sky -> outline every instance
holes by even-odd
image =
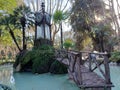
[[[45,2],[46,9],[47,11],[47,5],[48,7],[47,2],[50,0],[24,0],[25,3],[28,7],[29,5],[32,10],[33,11],[39,11],[41,7],[41,2]],[[117,0],[113,0],[114,6],[115,14],[118,15],[117,5],[116,2]],[[68,25],[64,25],[63,27],[65,28],[65,32],[67,30],[71,30],[71,27]],[[59,1],[63,1],[63,3],[61,7],[63,8],[61,9],[63,9],[67,2],[67,0],[58,0]],[[71,8],[71,4],[69,3],[68,2],[66,9],[64,10],[67,10]],[[55,1],[58,1],[56,0],[52,0],[52,4],[53,2],[52,8],[54,8],[55,4],[56,6],[57,8],[57,5],[55,3]],[[105,0],[103,1],[107,4],[109,4],[109,1],[108,3],[109,0]],[[120,19],[117,15],[117,19],[120,26]],[[36,10],[33,10],[33,5],[34,5],[35,9]],[[120,0],[118,0],[119,5],[120,5]],[[105,6],[108,8],[109,8],[107,5]],[[55,9],[51,11],[55,12],[54,11]],[[33,2],[34,4],[32,5]],[[38,5],[38,9],[37,7]],[[119,8],[120,10],[120,7]]]
[[[51,3],[49,2],[50,0],[24,0],[24,1],[27,6],[31,6],[30,7],[34,12],[32,3],[34,3],[35,11],[39,11],[41,7],[41,3],[44,2],[45,2],[45,6],[47,10],[47,6],[49,6],[50,4],[47,5],[47,2],[49,3]],[[57,6],[57,5],[55,1],[59,1],[60,3],[61,4],[61,1],[63,1],[62,5],[61,5],[61,9],[62,9],[66,6],[66,10],[70,8],[70,3],[66,4],[68,5],[65,4],[69,1],[67,0],[52,0],[51,1],[52,1],[52,6],[51,4],[52,8],[54,8],[54,5],[56,9]],[[38,7],[38,8],[37,9],[37,7]],[[54,9],[54,10],[55,10],[55,9]]]
[[[34,11],[32,3],[34,3],[35,9],[35,11],[39,11],[40,10],[42,1],[44,1],[45,3],[45,5],[46,9],[47,9],[47,3],[46,5],[47,2],[45,1],[49,1],[47,0],[37,0],[39,1],[35,0],[24,0],[25,3],[28,7],[29,5],[32,10],[33,11]],[[64,11],[69,10],[71,5],[70,4],[69,2],[67,5],[66,4],[68,0],[57,0],[59,1],[63,1],[61,8],[62,11],[65,6],[66,6],[66,7]],[[71,30],[71,26],[67,23],[63,23],[63,25],[64,31],[68,31]],[[53,4],[52,8],[54,8],[53,6],[55,6],[55,4],[57,8],[57,5],[55,3],[56,0],[52,0],[53,2]],[[38,10],[37,8],[38,5]],[[54,10],[55,10],[56,9],[54,9]],[[46,10],[46,11],[47,11],[47,10]]]

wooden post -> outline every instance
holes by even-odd
[[[68,70],[69,79],[73,79],[73,76],[71,70],[71,61],[72,61],[71,57],[71,53],[68,53],[68,57],[69,61]]]
[[[92,65],[91,54],[90,52],[89,54],[89,71],[92,71],[92,66],[91,68]]]
[[[78,74],[79,84],[82,85],[82,71],[81,73],[82,69],[81,71],[82,59],[82,53],[80,51],[79,55],[79,59],[77,61],[78,67],[78,71],[77,69]]]
[[[109,60],[107,55],[104,55],[104,63],[105,69],[105,73],[106,79],[105,77],[106,84],[111,84],[110,75]],[[108,87],[107,90],[111,90],[111,87]]]
[[[79,54],[79,58],[80,62],[79,60],[80,65],[84,64],[82,62],[82,52],[80,52]]]
[[[73,54],[72,58],[73,57],[72,71],[73,73],[74,71],[74,70],[77,58],[77,54]]]

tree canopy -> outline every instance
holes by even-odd
[[[1,12],[10,13],[11,13],[14,8],[17,7],[17,0],[0,0],[0,8]]]

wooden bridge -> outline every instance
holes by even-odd
[[[70,51],[60,50],[56,50],[56,56],[57,60],[66,65],[67,65],[68,69],[68,74],[70,79],[74,80],[74,81],[80,89],[81,87],[82,89],[83,90],[111,90],[111,87],[113,87],[113,84],[111,83],[110,72],[109,63],[108,54],[106,53],[98,53],[84,52]],[[99,76],[96,72],[96,69],[99,74]],[[100,75],[101,73],[101,77]]]

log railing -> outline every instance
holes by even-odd
[[[59,55],[59,59],[60,57],[63,62],[65,57],[66,58],[68,59],[68,71],[70,78],[74,79],[74,80],[77,84],[81,85],[83,84],[82,79],[83,79],[82,74],[83,72],[87,72],[83,69],[83,67],[87,67],[89,71],[89,72],[93,72],[97,69],[99,70],[99,74],[100,72],[103,76],[104,81],[105,79],[106,84],[111,84],[110,75],[109,61],[107,53],[96,53],[86,52],[70,51],[60,50],[58,54],[56,55]],[[83,57],[87,57],[85,58],[83,60]],[[99,58],[100,56],[100,60],[98,60]],[[101,67],[102,64],[102,69]]]

